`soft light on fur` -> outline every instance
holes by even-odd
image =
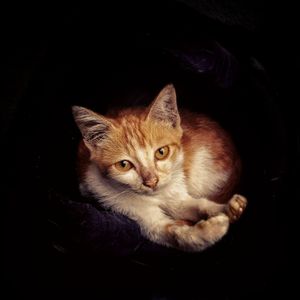
[[[82,193],[92,195],[105,206],[130,217],[140,225],[143,234],[154,242],[188,251],[200,251],[211,245],[223,237],[227,232],[230,220],[234,221],[240,216],[246,205],[246,199],[238,195],[232,196],[234,187],[239,176],[240,164],[230,138],[216,123],[201,115],[185,112],[178,113],[175,90],[172,85],[168,85],[159,94],[150,106],[144,109],[135,108],[118,111],[104,117],[83,107],[73,106],[74,117],[84,139],[79,148],[79,161],[80,185]],[[167,151],[165,156],[157,155],[157,151]],[[207,220],[202,219],[204,215],[209,216]]]

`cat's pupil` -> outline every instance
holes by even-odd
[[[124,169],[127,165],[127,161],[121,161],[121,165]]]
[[[162,156],[164,154],[164,150],[165,149],[161,148],[160,147],[159,152]]]

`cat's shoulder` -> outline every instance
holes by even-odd
[[[181,125],[185,133],[185,134],[190,135],[190,134],[194,135],[198,135],[198,134],[202,135],[204,134],[212,136],[221,136],[226,134],[224,129],[222,128],[218,122],[214,120],[210,117],[204,114],[197,113],[186,110],[180,110],[181,121]]]
[[[220,124],[208,116],[187,111],[183,111],[181,114],[181,125],[183,129],[183,134],[182,143],[187,153],[193,153],[201,148],[205,146],[205,147],[214,153],[218,153],[223,155],[226,152],[230,157],[232,153],[235,153],[235,148],[231,137],[229,133],[220,126]]]

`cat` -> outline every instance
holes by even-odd
[[[119,110],[104,116],[82,107],[73,106],[73,116],[81,132],[83,138],[79,146],[78,158],[80,185],[80,189],[83,195],[90,195],[99,201],[104,207],[125,215],[138,223],[144,236],[156,243],[186,251],[194,252],[201,251],[217,242],[227,233],[230,223],[238,219],[245,209],[247,202],[246,198],[233,192],[240,175],[240,161],[230,138],[218,124],[205,116],[186,111],[178,112],[175,87],[171,83],[163,88],[148,108],[134,108]]]

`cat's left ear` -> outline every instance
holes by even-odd
[[[171,83],[162,89],[151,105],[147,118],[147,119],[152,120],[160,121],[165,123],[173,128],[177,128],[180,127],[180,117],[178,111],[176,97],[176,92],[174,87]]]

